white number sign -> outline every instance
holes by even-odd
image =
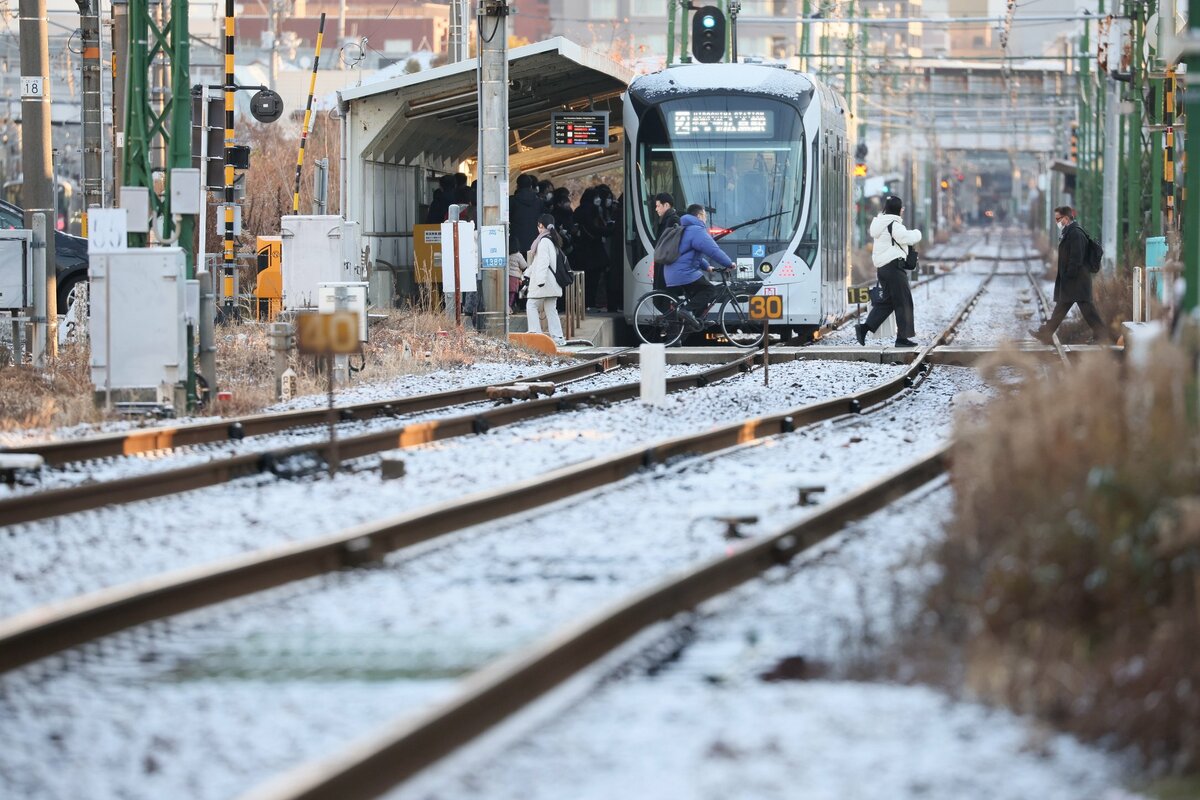
[[[30,98],[39,99],[44,97],[44,78],[41,76],[21,76],[21,94],[22,98]]]

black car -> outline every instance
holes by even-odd
[[[65,314],[73,298],[73,290],[88,278],[88,262],[87,239],[59,231],[55,231],[55,245],[58,297],[58,314]],[[25,227],[22,209],[0,199],[0,229],[20,229]]]

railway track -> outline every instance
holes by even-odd
[[[31,454],[40,456],[47,465],[53,466],[114,457],[161,452],[184,447],[230,441],[328,424],[329,410],[318,408],[233,417],[213,422],[174,426],[159,426],[126,432],[0,448],[0,454]],[[442,392],[341,406],[335,409],[338,422],[363,422],[379,418],[388,418],[488,400],[488,389],[498,386],[510,386],[522,382],[550,382],[561,385],[615,369],[624,364],[624,356],[632,348],[533,376],[494,384],[483,384]]]
[[[0,622],[0,670],[13,669],[64,649],[147,622],[333,571],[376,562],[386,554],[461,529],[500,517],[522,512],[616,482],[647,467],[682,456],[710,453],[782,433],[881,404],[919,381],[929,368],[928,355],[969,311],[992,278],[988,274],[941,334],[920,352],[909,367],[894,378],[854,394],[808,405],[780,413],[746,419],[701,433],[671,439],[557,470],[550,474],[380,522],[357,527],[315,540],[277,547],[104,590],[27,611]],[[718,369],[740,369],[752,355]],[[514,409],[547,401],[533,401],[509,407]]]
[[[652,625],[735,588],[774,567],[790,563],[797,556],[843,529],[847,524],[879,510],[946,472],[952,444],[946,444],[905,464],[902,468],[836,501],[827,503],[800,521],[732,548],[728,553],[652,585],[583,620],[546,637],[523,651],[511,654],[472,676],[452,700],[424,714],[398,719],[376,735],[320,762],[304,765],[241,796],[241,800],[353,800],[377,797],[493,728]]]
[[[641,383],[634,381],[614,386],[517,403],[506,404],[464,414],[419,422],[345,438],[307,442],[292,446],[219,458],[197,465],[159,471],[133,477],[28,493],[0,500],[0,526],[42,521],[58,516],[214,486],[253,475],[270,474],[287,477],[324,469],[330,462],[349,460],[393,449],[402,449],[452,438],[483,433],[497,427],[570,410],[580,405],[614,402],[638,396]],[[675,392],[708,384],[751,369],[758,354],[749,353],[695,374],[668,378],[667,392]],[[454,393],[459,397],[486,397],[486,387],[473,387],[464,394]],[[611,355],[588,363],[614,363]]]

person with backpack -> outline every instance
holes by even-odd
[[[529,266],[527,273],[529,280],[526,309],[529,333],[543,333],[540,318],[543,312],[546,316],[548,333],[556,344],[564,344],[565,340],[557,310],[557,299],[564,293],[556,274],[563,241],[555,229],[554,218],[548,214],[543,214],[537,220],[537,235],[528,256]]]
[[[724,269],[732,269],[734,264],[712,237],[707,228],[705,206],[693,203],[681,219],[681,232],[678,257],[664,267],[666,285],[670,289],[682,289],[688,301],[678,309],[686,326],[694,332],[708,327],[695,316],[708,307],[716,296],[717,290],[704,274],[714,270],[705,259],[710,258]]]
[[[883,212],[872,221],[868,232],[874,239],[871,259],[877,270],[877,281],[882,290],[882,300],[872,299],[872,307],[865,322],[855,325],[857,339],[860,345],[865,345],[867,332],[874,333],[893,312],[896,316],[897,336],[895,347],[917,347],[915,340],[914,304],[905,270],[916,269],[915,245],[921,241],[922,235],[919,230],[905,228],[900,215],[904,207],[901,198],[889,195],[885,200]]]
[[[1096,341],[1115,341],[1092,301],[1092,273],[1099,272],[1102,249],[1082,228],[1075,219],[1075,210],[1068,205],[1054,208],[1055,221],[1060,233],[1058,252],[1058,270],[1055,280],[1053,297],[1055,306],[1050,319],[1037,329],[1028,331],[1033,337],[1044,344],[1051,344],[1053,336],[1073,305],[1077,305],[1084,319],[1091,328]]]
[[[671,228],[677,227],[681,225],[679,214],[674,208],[674,198],[670,193],[662,192],[655,195],[654,202],[655,210],[659,220],[655,235],[655,251],[657,255],[658,245],[663,239],[664,232]],[[652,267],[653,273],[653,288],[657,290],[665,290],[666,286],[664,272],[666,264],[659,262],[656,257]]]

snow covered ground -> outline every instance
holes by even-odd
[[[727,548],[718,516],[756,514],[747,534],[773,529],[806,512],[795,505],[798,485],[825,485],[823,501],[850,491],[947,438],[953,413],[976,407],[988,390],[972,370],[939,366],[918,387],[870,414],[843,418],[727,453],[662,466],[591,495],[465,531],[392,555],[376,566],[309,580],[150,625],[0,676],[0,797],[227,798],[306,760],[331,755],[375,726],[448,698],[462,675],[656,579]],[[920,545],[939,535],[951,490],[939,485],[846,531],[819,552],[707,605],[695,617],[695,635],[678,662],[648,675],[642,649],[675,629],[661,625],[485,741],[397,793],[418,798],[502,797],[865,798],[1121,798],[1119,762],[1005,714],[949,699],[930,688],[850,682],[843,668],[884,651],[929,573],[918,566]],[[757,372],[669,397],[660,409],[633,402],[577,411],[404,452],[406,478],[381,482],[370,457],[332,480],[263,478],[2,531],[0,553],[14,579],[0,582],[0,614],[248,550],[309,537],[529,477],[564,465],[755,413],[768,413],[874,385],[901,367],[820,361],[772,365],[769,390]],[[916,295],[918,329],[926,338],[941,327],[992,266],[975,261]],[[825,666],[813,680],[768,682],[759,679],[783,659],[799,655]],[[998,316],[1024,306],[1018,281],[993,281],[987,301]],[[980,340],[1002,330],[976,309]]]

